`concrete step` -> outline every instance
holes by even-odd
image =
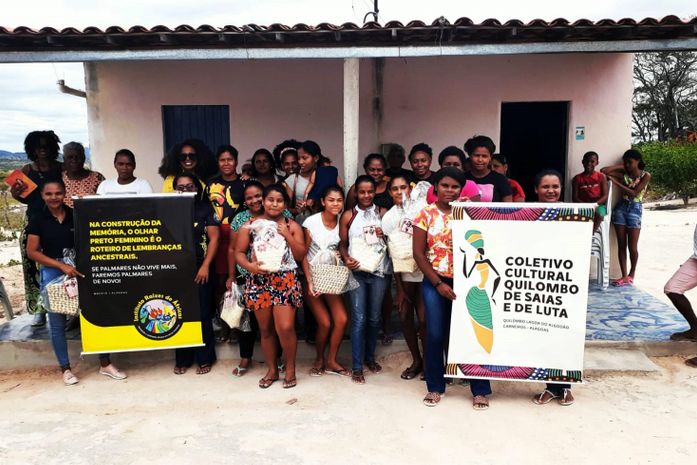
[[[644,351],[635,348],[631,349],[594,344],[586,346],[585,357],[585,374],[591,376],[618,373],[648,373],[661,371],[659,367],[651,361]],[[8,341],[0,342],[0,371],[13,370],[21,370],[55,366],[56,362],[50,342],[46,340],[35,340],[31,341]],[[158,350],[115,354],[114,358],[120,366],[133,366],[173,362],[173,350]],[[381,361],[401,367],[409,364],[410,360],[405,341],[396,339],[393,344],[386,346],[378,345],[377,354]],[[93,355],[84,356],[84,361],[80,359],[81,343],[76,340],[68,341],[70,358],[74,365],[97,366],[97,357]],[[225,343],[217,345],[216,349],[219,360],[239,360],[238,346]],[[298,360],[313,360],[315,353],[315,347],[299,340],[297,356]],[[350,360],[350,341],[343,341],[339,358],[347,364]],[[260,363],[263,359],[261,349],[257,342],[254,359]],[[691,344],[693,352],[696,344]]]
[[[645,353],[640,350],[634,350],[603,347],[587,347],[585,351],[584,364],[584,376],[596,376],[600,375],[621,373],[625,374],[638,373],[656,373],[661,371],[661,368],[650,359]]]

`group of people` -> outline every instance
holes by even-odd
[[[296,387],[296,311],[305,307],[317,322],[314,337],[316,352],[309,376],[338,375],[364,385],[367,371],[375,375],[383,371],[375,356],[381,324],[385,335],[395,302],[412,362],[400,375],[407,381],[422,375],[427,387],[424,405],[437,406],[446,388],[444,363],[453,299],[452,201],[511,202],[526,201],[521,185],[506,177],[508,164],[488,136],[475,136],[464,143],[464,151],[456,146],[445,147],[436,158],[441,169],[432,172],[433,150],[425,143],[414,145],[408,154],[397,144],[386,154],[368,154],[363,165],[365,172],[349,188],[315,141],[285,140],[271,151],[259,148],[252,156],[248,170],[238,174],[238,149],[229,145],[220,146],[214,154],[201,140],[191,139],[175,144],[163,158],[159,171],[163,180],[162,192],[195,192],[194,225],[197,271],[192,278],[199,296],[204,347],[176,350],[174,373],[181,375],[196,363],[198,375],[208,373],[216,360],[214,322],[223,293],[237,284],[242,290],[245,309],[238,338],[241,359],[231,374],[243,377],[251,367],[255,341],[259,335],[267,371],[257,384],[266,390],[283,376],[283,388]],[[27,224],[22,239],[27,307],[41,325],[40,288],[57,275],[82,276],[65,258],[67,249],[73,249],[71,200],[74,195],[141,193],[153,192],[147,180],[134,177],[135,155],[125,148],[113,157],[117,178],[108,180],[84,167],[84,148],[73,141],[63,147],[63,162],[58,162],[59,138],[51,131],[35,131],[26,136],[25,150],[31,162],[21,170],[39,186],[25,198],[21,181],[11,187],[12,196],[27,204]],[[573,201],[596,203],[596,227],[603,218],[609,181],[619,187],[624,197],[614,209],[613,220],[618,237],[622,275],[613,285],[631,284],[635,275],[642,199],[650,178],[638,150],[628,150],[623,157],[623,164],[596,171],[599,156],[591,151],[583,157],[584,171],[573,179]],[[312,269],[318,258],[328,256],[352,271],[345,293],[317,292]],[[410,236],[415,267],[410,271],[397,271],[389,253],[371,254],[365,251],[387,250],[389,239],[396,230]],[[64,332],[65,316],[49,313],[51,339],[67,385],[78,381],[70,369]],[[561,173],[545,169],[534,178],[535,202],[559,203],[564,183]],[[273,264],[257,258],[255,243],[270,224],[284,251]],[[533,400],[540,405],[556,400],[564,406],[574,402],[569,385],[551,384]],[[488,380],[469,380],[475,409],[488,409],[491,386]],[[101,355],[100,373],[121,380],[127,376],[110,362],[109,355]],[[340,363],[338,351],[350,324],[351,366]],[[631,264],[629,273],[625,264],[628,245]],[[402,168],[408,158],[411,170]]]

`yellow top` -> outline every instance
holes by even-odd
[[[169,193],[174,192],[173,183],[175,176],[173,175],[168,175],[164,180],[162,190],[163,193]],[[206,186],[206,183],[202,180],[200,180],[200,184],[204,190]]]

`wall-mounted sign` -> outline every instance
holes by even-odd
[[[575,129],[575,140],[585,140],[585,136],[586,132],[585,126],[576,126]]]

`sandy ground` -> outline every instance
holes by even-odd
[[[589,378],[586,385],[575,389],[577,404],[566,409],[554,403],[540,408],[529,401],[531,395],[541,389],[541,384],[495,382],[491,409],[485,413],[472,411],[468,387],[452,386],[439,406],[430,410],[420,403],[426,388],[419,380],[401,381],[398,373],[406,366],[405,353],[384,359],[385,373],[368,377],[366,386],[353,386],[349,380],[327,375],[321,378],[307,377],[307,361],[299,369],[299,386],[285,391],[278,383],[265,391],[255,387],[264,370],[260,364],[241,379],[231,377],[232,361],[219,362],[208,376],[198,376],[191,372],[175,378],[169,363],[125,365],[130,377],[120,383],[98,375],[93,365],[83,362],[76,369],[81,382],[73,387],[63,387],[57,368],[19,373],[0,373],[0,464],[122,464],[255,463],[408,463],[529,464],[549,463],[692,464],[697,458],[693,442],[697,402],[697,370],[686,367],[680,357],[654,359],[663,369],[657,374],[618,374]],[[674,211],[646,211],[640,247],[641,254],[637,285],[660,298],[664,282],[692,252],[692,235],[697,217],[697,209]],[[0,274],[17,310],[23,308],[21,266],[0,268]],[[16,244],[0,244],[0,264],[19,256]]]
[[[258,365],[241,379],[230,376],[231,362],[217,364],[207,376],[171,374],[169,364],[128,366],[129,379],[117,382],[98,375],[95,368],[78,370],[79,385],[63,387],[57,369],[0,375],[0,464],[163,464],[224,463],[247,464],[288,463],[309,464],[331,463],[472,464],[694,464],[697,456],[694,446],[694,420],[697,415],[697,370],[686,367],[680,357],[654,359],[663,371],[649,375],[607,375],[589,379],[585,386],[575,388],[577,402],[569,408],[553,404],[538,407],[530,402],[530,396],[542,388],[540,384],[495,382],[491,408],[485,412],[472,411],[468,387],[450,387],[444,400],[435,408],[423,407],[424,384],[418,380],[402,381],[397,377],[405,356],[393,355],[386,360],[384,373],[368,377],[366,386],[355,386],[347,379],[329,375],[319,378],[308,378],[305,363],[296,389],[283,390],[278,382],[266,391],[255,386],[264,369]]]
[[[637,286],[669,304],[671,303],[663,293],[663,287],[666,282],[685,260],[693,254],[693,235],[697,221],[697,205],[691,205],[689,209],[669,210],[644,210],[644,216],[642,222],[642,230],[639,242],[639,260],[635,282]],[[697,291],[693,290],[686,294],[697,307]]]

